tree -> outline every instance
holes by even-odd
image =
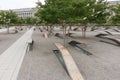
[[[96,0],[98,1],[94,0],[80,0],[79,2],[79,0],[73,3],[74,10],[72,11],[73,13],[71,14],[74,14],[72,19],[73,21],[74,22],[83,26],[82,28],[83,36],[84,37],[85,37],[85,33],[87,26],[87,24],[92,24],[90,25],[95,24],[100,24],[98,25],[103,24],[105,24],[107,21],[108,16],[109,18],[110,13],[108,9],[109,9],[108,4],[106,1],[102,0]]]
[[[90,23],[97,24],[103,24],[107,23],[107,19],[109,19],[110,15],[110,10],[108,4],[109,3],[103,0],[99,0],[93,5],[94,9],[93,7],[93,13],[90,18]]]
[[[85,33],[87,26],[87,24],[102,24],[106,23],[107,19],[107,18],[109,15],[109,11],[107,11],[108,7],[107,6],[108,3],[103,0],[96,0],[98,1],[94,0],[46,0],[45,3],[45,5],[43,5],[40,3],[38,3],[38,13],[37,11],[36,15],[39,19],[42,22],[48,25],[48,24],[51,25],[59,24],[64,28],[63,32],[64,34],[64,38],[66,38],[66,25],[72,26],[70,25],[76,25],[76,24],[80,26],[82,25],[83,27],[82,26],[83,37],[85,37]]]
[[[18,26],[19,24],[20,26],[25,24],[25,20],[23,18],[19,17],[18,16],[17,22]]]
[[[23,19],[25,24],[29,25],[33,25],[36,24],[36,20],[38,19],[30,17],[29,17],[24,19]]]
[[[9,25],[16,24],[17,22],[17,16],[14,12],[10,11],[1,11],[0,14],[0,23],[6,25],[7,29],[8,29],[7,32],[8,34],[9,32]]]
[[[113,12],[114,10],[114,14],[112,18],[112,23],[115,25],[119,25],[120,23],[120,4],[118,4],[114,7]]]
[[[51,27],[55,24],[58,24],[58,16],[56,15],[58,15],[56,11],[58,11],[55,9],[57,9],[55,5],[53,4],[58,0],[46,0],[45,3],[45,5],[43,5],[39,2],[36,4],[38,4],[37,8],[38,6],[38,10],[36,14],[35,14],[38,18],[39,21],[37,22],[41,23],[45,23],[43,24],[47,25],[47,29],[49,25],[51,29]],[[49,30],[48,28],[47,30]]]
[[[68,12],[69,14],[70,12],[70,5],[72,0],[46,0],[45,3],[45,5],[43,5],[40,3],[38,3],[38,13],[37,11],[36,15],[39,19],[40,21],[41,19],[41,23],[42,22],[48,26],[49,24],[50,28],[54,25],[56,24],[60,24],[63,28],[64,26],[64,30],[63,31],[65,36],[66,30],[65,24],[67,24],[67,19],[69,16]],[[50,30],[51,32],[51,29]]]

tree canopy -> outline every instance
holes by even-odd
[[[120,25],[120,4],[117,4],[114,8],[114,16],[112,18],[112,23],[116,25],[116,24],[119,25]]]
[[[10,11],[0,11],[0,24],[9,24],[7,23],[12,24],[16,24],[17,22],[17,16],[14,12]]]
[[[97,0],[99,1],[93,0],[45,0],[45,4],[43,6],[40,2],[36,3],[38,4],[38,10],[36,14],[36,16],[40,19],[38,20],[42,20],[39,22],[50,24],[60,24],[64,22],[64,23],[71,24],[71,23],[76,24],[89,24],[87,23],[94,24],[102,24],[106,23],[107,19],[108,18],[110,14],[109,13],[108,3],[106,1],[102,0]]]

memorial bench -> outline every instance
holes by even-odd
[[[66,67],[67,70],[72,80],[84,80],[78,68],[77,67],[77,66],[74,61],[72,57],[68,51],[65,47],[58,43],[55,43],[56,46],[59,50],[60,51],[65,63]]]
[[[112,29],[115,30],[113,31],[120,32],[120,31],[116,29]]]
[[[47,40],[48,36],[48,33],[46,32],[45,31],[44,36]]]
[[[78,41],[73,41],[75,40],[71,41],[70,40],[69,45],[70,45],[74,47],[76,47],[82,50],[85,54],[90,55],[92,55],[91,51],[90,53],[86,48],[80,47],[84,45],[85,47],[86,45],[85,44]]]
[[[64,39],[64,38],[60,33],[56,33],[55,36],[59,38]]]
[[[28,51],[32,51],[34,42],[35,41],[31,38],[30,38],[27,43],[28,43]]]
[[[104,31],[110,35],[114,35],[109,31]]]
[[[111,40],[115,42],[120,46],[120,39],[112,36],[105,36],[102,38],[105,38]]]

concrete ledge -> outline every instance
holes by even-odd
[[[21,37],[12,45],[4,52],[0,55],[0,80],[17,80],[17,77],[22,63],[24,56],[26,52],[27,46],[27,42],[31,37],[33,32],[33,28],[32,28],[28,31]]]
[[[28,45],[30,43],[32,43],[33,39],[31,37],[28,41]]]
[[[84,80],[78,68],[77,67],[77,66],[74,61],[72,57],[68,51],[65,47],[58,43],[55,43],[56,46],[60,51],[64,60],[66,67],[70,76],[72,80]]]
[[[44,36],[47,40],[48,36],[48,33],[46,32],[45,31]]]

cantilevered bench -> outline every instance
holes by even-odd
[[[55,43],[56,46],[60,51],[64,60],[67,70],[72,80],[84,80],[81,74],[74,61],[72,57],[68,51],[65,47],[58,43]]]
[[[120,32],[120,30],[116,29],[112,29],[115,30],[113,31]]]
[[[55,36],[59,38],[64,39],[64,38],[60,33],[56,33]]]
[[[48,36],[48,33],[46,32],[45,31],[44,36],[47,40]]]
[[[120,35],[120,33],[118,32],[106,31],[108,34],[113,35]]]
[[[0,80],[17,80],[17,79],[20,69],[22,63],[26,52],[27,46],[28,46],[27,43],[29,39],[32,35],[33,31],[33,28],[32,28],[29,30],[12,45],[5,51],[0,55]]]
[[[69,45],[70,45],[74,47],[78,47],[77,48],[82,50],[85,54],[90,55],[92,55],[91,51],[90,53],[86,48],[84,48],[80,46],[85,45],[86,47],[85,43],[82,43],[78,41],[73,41],[75,40],[71,41],[70,40]]]
[[[35,41],[31,38],[30,38],[27,43],[28,43],[28,50],[31,51],[32,51],[34,42]]]
[[[105,36],[102,38],[105,38],[111,40],[115,42],[119,45],[120,45],[120,38],[118,38],[111,36]]]
[[[113,35],[112,32],[108,31],[104,31],[110,35]]]

